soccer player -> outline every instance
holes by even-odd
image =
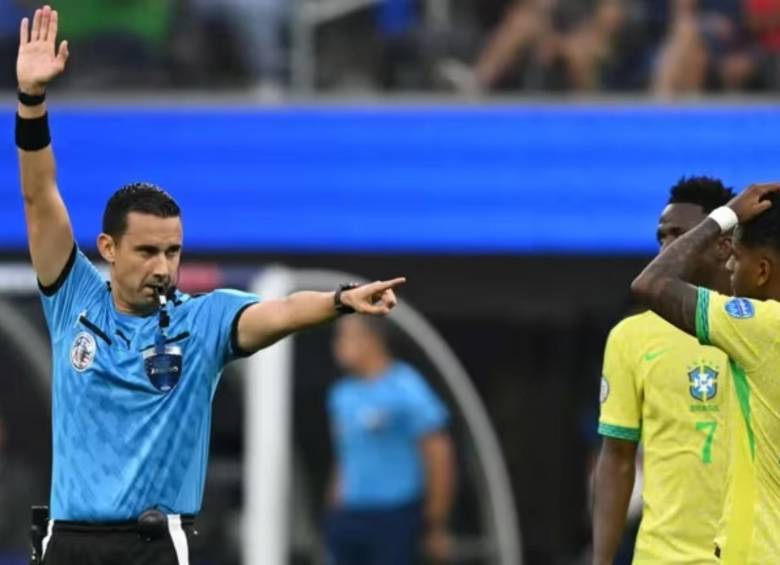
[[[612,331],[607,341],[601,390],[601,411],[598,431],[604,438],[595,473],[593,534],[594,544],[594,565],[612,564],[622,536],[628,506],[634,482],[637,445],[641,440],[644,450],[643,514],[634,552],[634,564],[697,564],[715,562],[714,541],[722,511],[728,455],[727,414],[731,392],[730,373],[726,355],[714,347],[704,346],[654,313],[649,311],[623,319]],[[683,234],[697,225],[713,210],[725,204],[735,195],[718,180],[705,177],[682,178],[672,189],[670,199],[659,220],[657,238],[662,251]],[[723,234],[701,250],[702,259],[691,275],[695,283],[729,293],[729,274],[725,266],[731,251],[730,239]]]
[[[75,243],[67,211],[57,187],[44,98],[47,84],[64,70],[69,53],[66,42],[56,46],[58,14],[47,6],[36,11],[32,23],[22,20],[17,70],[19,97],[16,136],[32,264],[38,276],[43,307],[51,337],[53,360],[53,468],[49,530],[42,548],[46,565],[168,565],[189,563],[187,539],[202,501],[210,430],[211,402],[225,363],[257,351],[298,330],[336,319],[339,314],[354,311],[375,315],[386,315],[397,303],[393,289],[404,282],[402,278],[360,286],[345,285],[334,292],[300,292],[283,299],[262,301],[244,292],[220,290],[195,298],[175,289],[182,250],[182,224],[178,205],[166,192],[148,184],[134,184],[118,190],[107,203],[97,249],[111,268],[108,285]]]
[[[447,430],[448,414],[445,406],[414,368],[393,358],[389,348],[387,322],[382,319],[349,317],[337,324],[333,347],[337,362],[349,374],[336,383],[330,392],[328,404],[337,455],[336,469],[330,491],[331,512],[328,523],[328,550],[332,565],[411,565],[417,562],[418,547],[423,540],[430,557],[438,562],[446,560],[449,547],[447,529],[448,515],[452,504],[455,471],[452,442]]]
[[[719,538],[716,553],[725,564],[760,564],[777,563],[780,552],[780,404],[780,381],[777,373],[780,362],[780,196],[780,184],[760,184],[749,187],[725,206],[716,209],[700,224],[667,248],[647,266],[632,284],[634,295],[659,315],[705,344],[711,344],[728,354],[733,374],[737,402],[741,415],[733,427],[732,461],[725,510],[725,534]],[[733,252],[729,265],[735,298],[705,287],[698,287],[688,282],[694,269],[707,249],[736,226],[733,237]]]

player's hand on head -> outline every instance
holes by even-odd
[[[357,312],[362,314],[377,315],[387,315],[397,305],[397,300],[394,289],[402,285],[406,282],[406,278],[401,277],[386,281],[379,281],[361,286],[342,293],[341,299],[344,304],[351,307]]]
[[[751,185],[730,201],[728,205],[736,214],[740,223],[748,222],[765,211],[772,207],[772,201],[763,198],[770,193],[776,193],[780,194],[780,183],[762,183]]]
[[[42,94],[47,84],[64,71],[69,54],[67,41],[60,42],[59,49],[56,42],[58,30],[58,12],[47,6],[36,10],[32,20],[25,18],[21,21],[20,32],[20,41],[17,62],[17,77],[20,90],[28,94]]]

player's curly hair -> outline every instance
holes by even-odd
[[[780,252],[780,194],[774,193],[767,193],[760,200],[768,200],[772,202],[772,207],[762,213],[750,221],[744,224],[740,224],[737,230],[737,235],[739,242],[747,247],[753,248],[763,246],[768,246]]]
[[[735,195],[733,189],[724,185],[720,179],[704,176],[692,176],[681,178],[671,189],[668,204],[682,203],[699,205],[707,213],[727,204]]]
[[[182,214],[180,208],[171,195],[161,188],[153,184],[144,182],[136,182],[125,186],[116,191],[109,200],[104,211],[102,231],[116,239],[122,238],[127,229],[127,217],[130,212],[135,212],[152,215],[162,218],[178,217]]]

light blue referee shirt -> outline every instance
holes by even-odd
[[[445,427],[449,416],[446,408],[419,373],[407,363],[395,362],[381,376],[369,380],[352,377],[343,378],[331,389],[328,402],[339,465],[343,503],[346,508],[389,508],[417,500],[424,495],[425,471],[420,449],[420,438]]]
[[[172,514],[196,514],[201,507],[209,447],[212,399],[225,364],[242,354],[235,342],[235,327],[241,310],[260,300],[256,296],[237,291],[219,290],[196,297],[178,292],[169,307],[170,326],[167,332],[168,342],[182,351],[182,366],[178,383],[166,393],[154,386],[144,369],[144,353],[153,349],[158,328],[158,316],[136,317],[117,312],[107,283],[86,257],[75,248],[60,279],[51,287],[40,289],[43,307],[52,342],[53,368],[53,472],[50,504],[52,519],[97,522],[131,520],[153,506]]]

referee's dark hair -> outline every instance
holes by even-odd
[[[766,246],[776,251],[780,252],[780,194],[774,193],[767,193],[760,200],[769,200],[773,206],[745,224],[740,224],[735,232],[736,238],[744,247],[753,248]]]
[[[684,203],[697,205],[701,207],[706,215],[719,207],[727,204],[735,195],[732,188],[724,186],[721,180],[705,176],[691,176],[681,178],[671,189],[668,204]]]
[[[151,183],[137,182],[125,186],[116,191],[109,200],[104,211],[102,231],[117,240],[123,236],[127,229],[127,217],[129,213],[134,212],[153,215],[162,218],[179,217],[181,213],[180,208],[174,199],[165,190]]]

